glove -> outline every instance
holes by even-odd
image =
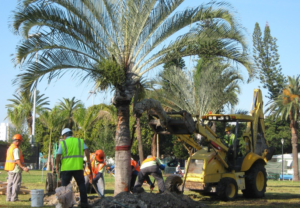
[[[165,169],[165,165],[163,164],[162,164],[158,167],[162,170],[164,170]]]

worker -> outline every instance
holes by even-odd
[[[85,186],[83,171],[83,158],[84,152],[88,159],[90,158],[90,154],[88,149],[82,139],[76,138],[71,135],[73,135],[72,131],[68,128],[64,128],[61,134],[64,140],[60,142],[56,157],[56,170],[58,170],[58,164],[61,163],[60,169],[61,183],[62,186],[67,186],[70,182],[73,176],[79,188],[80,194],[81,203],[81,207],[89,207],[87,199],[87,192]],[[91,165],[92,164],[88,163],[89,168],[91,169]]]
[[[94,191],[97,191],[103,198],[104,196],[104,191],[105,187],[104,178],[103,174],[105,169],[106,164],[104,160],[105,159],[105,155],[103,151],[99,149],[100,150],[95,151],[95,153],[91,155],[90,159],[91,169],[88,168],[90,167],[86,167],[84,172],[85,178],[84,176],[86,188],[88,188],[89,183],[90,183],[94,184],[95,188],[97,188],[98,189]]]
[[[146,180],[149,175],[152,175],[155,179],[157,182],[159,190],[160,193],[164,192],[165,188],[161,170],[163,170],[165,169],[165,165],[157,158],[151,155],[149,155],[142,163],[140,170],[138,174],[138,178],[137,182],[134,187],[133,191],[135,192],[139,192],[138,190],[142,185],[144,181],[145,180]],[[151,184],[150,187],[153,188],[155,184]]]
[[[5,165],[4,170],[8,171],[8,173],[6,201],[9,202],[19,201],[18,197],[18,193],[20,189],[21,185],[22,177],[22,170],[23,170],[28,173],[29,169],[25,166],[24,161],[24,159],[21,151],[19,148],[23,140],[21,134],[17,134],[13,136],[12,141],[13,141],[7,151]]]
[[[131,159],[131,177],[130,190],[133,191],[133,188],[137,177],[140,170],[140,166],[139,166],[138,162],[136,162],[132,157]]]
[[[235,134],[231,133],[231,127],[226,127],[225,130],[226,135],[224,136],[225,142],[226,143],[228,147],[234,144]]]

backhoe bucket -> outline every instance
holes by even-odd
[[[192,117],[188,112],[184,111],[179,111],[181,112],[170,112],[166,114],[170,117],[167,121],[166,128],[163,128],[158,117],[158,116],[153,113],[150,112],[149,117],[149,124],[150,126],[153,130],[154,131],[159,134],[193,134],[195,130],[195,122]]]

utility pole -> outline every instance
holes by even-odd
[[[95,91],[90,91],[88,92],[92,95],[93,93],[92,105],[94,105],[94,97],[96,93]]]
[[[37,81],[36,79],[34,83],[33,98],[33,102],[32,119],[32,126],[31,139],[30,143],[34,145],[35,139],[34,134],[35,136],[35,127],[36,111],[36,93],[37,85]],[[28,36],[29,38],[34,37],[40,37],[41,33],[35,33],[37,34],[33,34]],[[38,51],[36,51],[36,65],[37,67],[38,59]]]
[[[282,182],[283,180],[283,166],[284,162],[283,157],[283,148],[284,140],[282,137],[281,141],[282,145]]]

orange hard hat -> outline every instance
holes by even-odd
[[[96,160],[99,162],[103,162],[105,157],[105,155],[103,151],[102,150],[98,150],[95,152],[96,158]]]
[[[23,140],[21,135],[19,134],[15,134],[12,139],[13,140],[20,140],[22,143]]]

